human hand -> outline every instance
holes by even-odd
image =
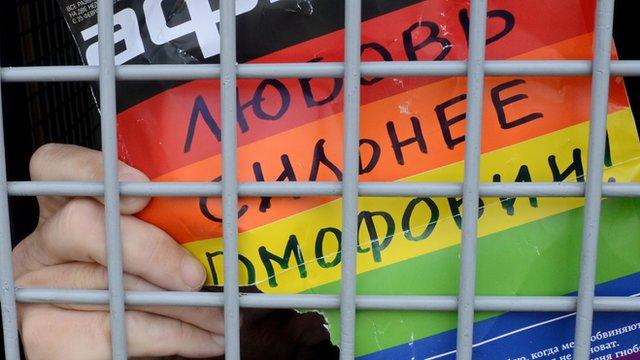
[[[51,196],[38,198],[40,217],[36,229],[15,247],[13,254],[14,274],[17,286],[22,288],[107,289],[106,248],[104,210],[99,198],[70,198]],[[205,273],[201,264],[162,230],[133,216],[147,205],[149,198],[121,198],[120,206],[125,290],[157,291],[162,290],[195,291],[200,289],[205,280]],[[62,304],[18,304],[19,327],[27,359],[110,359],[111,355],[109,314],[107,306]],[[128,307],[125,315],[129,356],[134,357],[153,357],[177,355],[187,357],[211,357],[224,353],[223,314],[220,308],[159,307]],[[71,145],[49,144],[38,149],[31,159],[30,170],[32,181],[100,181],[103,177],[101,152]],[[123,163],[119,163],[119,180],[132,182],[149,181],[145,174]]]

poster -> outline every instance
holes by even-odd
[[[539,77],[507,76],[485,79],[480,182],[582,182],[586,173],[591,77]],[[462,182],[467,81],[465,77],[361,78],[360,182]],[[342,177],[342,79],[239,79],[237,93],[238,181],[340,181]],[[572,295],[577,289],[584,199],[578,198],[482,198],[478,219],[477,295]],[[456,295],[458,289],[462,202],[461,198],[359,198],[358,291],[360,295]],[[191,81],[117,82],[119,158],[144,172],[154,181],[221,181],[219,83],[216,79]],[[255,285],[263,293],[288,294],[296,293],[337,294],[340,290],[341,199],[333,197],[271,198],[239,198],[239,268],[241,285]],[[339,1],[250,0],[236,2],[239,63],[339,62],[343,60],[343,4]],[[218,1],[123,0],[115,2],[116,64],[215,63],[219,61]],[[362,61],[465,60],[468,52],[469,0],[368,0],[363,2]],[[487,60],[591,60],[595,0],[531,1],[489,0],[486,56]],[[455,313],[406,311],[358,311],[355,351],[361,359],[455,359]],[[571,359],[575,313],[476,313],[474,359]],[[224,282],[220,199],[205,198],[155,198],[139,216],[164,230],[202,261],[208,273],[206,286],[221,286]],[[631,235],[640,231],[640,202],[632,198],[603,199],[596,294],[634,297],[640,294],[640,239]],[[640,143],[621,77],[611,77],[607,123],[607,143],[603,182],[637,182],[640,177]],[[592,359],[640,359],[640,314],[600,313],[595,315]],[[97,65],[97,32],[94,0],[59,1],[86,63]],[[334,344],[339,344],[339,312],[323,309]]]

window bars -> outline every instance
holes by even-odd
[[[20,359],[15,302],[110,304],[113,359],[126,359],[127,351],[124,315],[126,305],[224,306],[226,359],[239,359],[239,307],[290,308],[339,308],[341,315],[341,359],[353,359],[356,309],[446,311],[458,311],[457,360],[472,359],[473,319],[477,311],[577,311],[574,359],[587,360],[589,356],[593,311],[640,311],[639,298],[594,297],[597,238],[602,197],[640,197],[640,183],[614,184],[601,182],[605,143],[606,116],[610,75],[640,76],[640,61],[610,61],[614,0],[598,0],[593,61],[488,61],[484,60],[487,0],[471,0],[471,25],[468,61],[371,62],[360,63],[361,0],[345,0],[345,63],[265,64],[236,64],[235,45],[235,0],[221,0],[221,65],[114,65],[112,0],[98,0],[99,48],[100,66],[36,66],[0,69],[0,80],[4,82],[26,82],[99,81],[102,140],[105,178],[103,182],[7,182],[1,111],[0,116],[0,271],[3,327],[6,359]],[[475,296],[477,217],[463,215],[459,296],[356,296],[356,277],[357,202],[359,196],[462,196],[465,214],[477,214],[479,196],[504,197],[537,196],[586,198],[578,296],[574,297],[556,296],[519,297],[495,296]],[[224,293],[146,292],[124,291],[119,216],[119,195],[152,196],[222,196],[224,215],[235,214],[238,196],[303,196],[334,195],[343,197],[342,289],[340,295],[279,295],[249,294],[239,297],[237,259],[237,216],[225,216],[223,225],[225,286]],[[485,76],[515,75],[562,76],[592,75],[592,89],[587,183],[479,183],[483,85]],[[468,76],[468,86],[464,183],[358,183],[358,161],[360,76],[392,76]],[[344,177],[342,183],[238,183],[236,176],[236,78],[270,78],[274,77],[341,77],[345,78],[344,125]],[[115,81],[134,80],[202,79],[221,78],[223,183],[118,183],[117,172]],[[31,196],[36,195],[105,196],[109,290],[14,289],[7,196]]]

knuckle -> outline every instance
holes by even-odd
[[[77,167],[82,173],[87,180],[100,181],[103,179],[103,174],[102,159],[99,154],[93,151],[88,151],[82,154],[84,156],[80,156],[76,159],[78,160]]]
[[[94,218],[102,214],[101,206],[100,206],[95,202],[89,199],[83,199],[79,198],[71,201],[65,206],[62,212],[69,220],[74,220],[85,218]]]
[[[168,252],[165,245],[163,241],[158,241],[158,239],[150,237],[145,241],[143,247],[146,249],[140,249],[142,250],[141,254],[146,254],[143,257],[145,263],[150,265],[151,264],[158,263],[163,261],[163,259],[167,258]]]
[[[43,240],[37,246],[39,251],[54,257],[64,256],[62,254],[67,251],[76,252],[81,249],[89,250],[100,242],[101,236],[104,232],[102,216],[103,212],[102,207],[96,202],[90,199],[83,199],[79,198],[73,200],[68,203],[50,219],[43,223],[41,232]]]
[[[34,247],[31,242],[30,238],[27,238],[17,244],[12,253],[12,260],[14,271],[14,276],[19,277],[23,274],[31,270],[36,266],[43,264],[39,259],[34,252]]]
[[[154,227],[149,227],[148,234],[145,238],[146,240],[143,245],[144,249],[140,249],[146,256],[145,258],[148,263],[166,263],[175,261],[182,257],[176,253],[175,245],[173,247],[173,240],[163,231]]]
[[[53,222],[53,226],[58,228],[49,230],[57,230],[59,234],[71,233],[80,234],[84,236],[93,234],[102,219],[103,213],[102,207],[97,203],[90,199],[84,199],[78,198],[67,203],[57,216],[57,221]]]
[[[47,168],[53,163],[52,159],[59,155],[62,150],[63,145],[55,143],[49,143],[41,146],[35,151],[30,160],[29,166],[31,177],[34,180],[43,179]]]
[[[88,263],[74,269],[70,276],[74,276],[78,279],[75,282],[75,288],[89,289],[104,290],[108,289],[108,277],[106,268],[98,264]]]
[[[39,180],[50,177],[52,169],[52,165],[57,165],[64,160],[64,166],[77,172],[79,179],[88,180],[99,180],[103,178],[102,160],[99,152],[74,145],[53,143],[49,143],[38,148],[31,158],[29,167],[32,179]],[[61,174],[60,169],[55,172],[59,176],[67,177]]]
[[[13,262],[15,264],[19,262],[23,262],[26,255],[29,250],[29,240],[30,239],[26,238],[24,240],[19,242],[15,247],[12,252]]]
[[[14,249],[12,255],[14,270],[14,275],[18,278],[27,273],[37,270],[43,266],[50,265],[52,259],[48,255],[40,239],[40,235],[35,232],[20,242],[18,244]]]

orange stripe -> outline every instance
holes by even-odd
[[[185,153],[184,148],[191,114],[195,99],[200,97],[213,117],[219,122],[219,80],[197,80],[172,88],[118,114],[118,132],[120,148],[120,159],[141,170],[152,178],[220,153],[220,144],[200,119],[195,128],[192,147]],[[487,59],[504,59],[593,31],[594,0],[541,0],[535,1],[491,0],[489,10],[504,9],[514,14],[516,26],[505,37],[488,45],[486,51]],[[429,0],[362,22],[362,43],[376,43],[386,48],[395,61],[408,60],[402,34],[418,21],[426,23],[432,21],[440,25],[439,35],[452,42],[445,60],[465,60],[467,55],[465,32],[459,21],[459,12],[469,6],[468,0]],[[238,144],[244,145],[342,111],[342,95],[321,106],[309,106],[305,100],[298,79],[280,79],[291,96],[290,102],[281,118],[274,121],[258,118],[250,107],[241,111],[246,122],[238,133]],[[320,57],[325,62],[342,61],[344,52],[342,44],[345,33],[341,30],[275,52],[255,60],[255,62],[304,62]],[[362,105],[441,80],[437,77],[387,77],[371,86],[363,86],[361,93]],[[261,79],[241,79],[238,83],[238,99],[243,105],[253,98]],[[313,79],[311,86],[319,99],[330,94],[333,88],[334,79]],[[264,94],[264,107],[274,114],[282,102],[275,89],[269,86]],[[591,59],[591,46],[575,48],[574,55],[568,57],[561,53],[551,53],[547,59]],[[418,50],[418,60],[432,60],[442,51],[437,42]],[[487,34],[492,37],[502,31],[505,22],[497,17],[487,20]],[[414,42],[426,38],[431,30],[424,28],[412,31]],[[373,50],[365,50],[362,60],[381,60],[380,54]]]
[[[466,78],[451,78],[363,106],[361,112],[361,137],[374,140],[380,145],[381,151],[379,162],[373,171],[360,176],[361,181],[392,181],[446,165],[463,159],[464,145],[460,144],[451,150],[446,147],[434,109],[437,105],[466,92]],[[530,98],[508,105],[505,109],[509,119],[515,119],[534,112],[542,112],[544,117],[510,129],[502,129],[497,120],[495,109],[491,101],[490,89],[513,78],[486,78],[482,153],[531,139],[584,121],[589,117],[590,79],[583,77],[566,78],[526,78],[526,83],[505,91],[501,95],[502,99],[524,92]],[[255,181],[252,166],[255,162],[261,163],[266,181],[274,181],[282,170],[280,156],[287,153],[299,181],[307,181],[310,173],[312,154],[318,138],[326,140],[324,148],[328,158],[340,168],[342,161],[342,114],[337,114],[238,148],[238,176],[240,181]],[[139,215],[142,219],[158,225],[181,243],[220,236],[221,226],[205,218],[200,211],[198,199],[157,198]],[[260,198],[241,199],[239,203],[248,206],[248,210],[239,220],[240,231],[246,231],[320,205],[332,199],[326,197],[301,199],[277,198],[271,199],[271,208],[263,213],[259,211]],[[217,155],[158,177],[153,181],[178,181],[189,180],[209,181],[219,174],[221,157]],[[418,117],[428,149],[428,154],[423,154],[415,143],[403,148],[405,164],[400,166],[396,161],[386,126],[387,121],[393,121],[400,140],[414,136],[410,116]],[[529,58],[544,57],[551,51],[560,52],[570,59],[573,50],[590,46],[591,36],[581,36],[522,56]],[[612,80],[610,111],[614,111],[628,106],[622,83]],[[449,118],[465,111],[466,100],[446,109]],[[335,181],[333,174],[321,165],[318,181]],[[212,213],[220,216],[220,199],[210,199],[208,206]],[[450,127],[454,137],[461,136],[464,129],[464,120]],[[366,146],[361,157],[368,159],[369,150]]]

